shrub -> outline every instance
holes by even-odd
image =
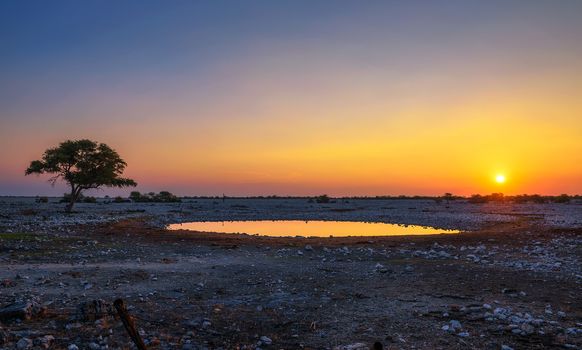
[[[562,194],[559,196],[557,196],[553,198],[553,201],[556,203],[569,203],[571,200],[570,196],[569,196],[566,194]]]
[[[134,202],[181,202],[181,199],[175,195],[167,191],[162,191],[157,194],[153,192],[150,192],[146,194],[142,194],[138,191],[134,191],[130,193],[129,199]]]
[[[130,202],[129,200],[124,198],[120,196],[118,196],[114,198],[113,202],[116,203],[125,203]]]
[[[488,203],[488,198],[484,196],[482,196],[478,194],[473,194],[468,200],[469,203],[478,204]]]
[[[35,202],[38,203],[48,203],[48,197],[44,196],[43,196],[38,197],[37,195]]]
[[[61,197],[60,203],[70,203],[71,201],[71,194],[69,193],[64,193],[62,199]],[[79,194],[77,198],[77,201],[82,201],[84,198],[85,197],[81,194]]]
[[[96,198],[91,196],[86,196],[88,197],[84,197],[84,199],[82,201],[85,203],[97,203],[97,199]]]

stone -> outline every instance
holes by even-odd
[[[272,344],[272,340],[268,337],[266,336],[261,336],[260,339],[260,341],[263,343],[261,344],[270,345]]]
[[[67,350],[79,350],[78,346],[74,344],[70,344],[67,348]]]
[[[524,324],[521,324],[520,329],[523,331],[521,332],[527,334],[525,335],[529,335],[533,333],[534,333],[535,329],[532,325],[526,323],[522,323]]]
[[[514,350],[513,348],[507,345],[502,345],[501,348],[501,350]]]
[[[449,322],[451,330],[458,330],[462,329],[462,324],[457,320],[452,320]]]
[[[333,350],[367,350],[369,349],[367,345],[363,343],[354,343],[354,344],[339,346],[333,348]]]
[[[89,344],[89,348],[92,350],[99,350],[100,348],[100,346],[96,343],[92,342]]]
[[[42,314],[44,310],[35,303],[31,301],[25,301],[23,302],[19,302],[8,305],[0,309],[0,321],[6,322],[10,322],[18,319],[22,320],[26,320],[30,319],[35,316]]]
[[[31,339],[27,338],[21,338],[16,344],[16,348],[19,350],[25,350],[30,348],[33,346],[33,342]]]
[[[45,349],[49,349],[53,344],[55,340],[54,336],[50,335],[44,335],[40,340],[40,344],[41,348]]]
[[[384,273],[388,272],[388,269],[385,268],[384,265],[383,265],[379,263],[378,262],[375,266],[375,271],[380,273]]]

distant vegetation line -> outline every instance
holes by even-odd
[[[582,195],[571,195],[563,194],[555,196],[534,194],[532,195],[524,194],[507,196],[501,193],[494,193],[487,195],[476,194],[469,196],[460,196],[449,193],[439,196],[421,196],[417,195],[413,196],[400,195],[396,196],[385,195],[381,196],[351,196],[331,197],[327,195],[311,196],[280,196],[276,195],[260,196],[228,196],[224,195],[220,196],[177,196],[168,191],[141,193],[138,191],[132,191],[128,197],[117,196],[112,198],[108,196],[102,197],[106,203],[167,203],[180,202],[184,200],[210,199],[215,200],[240,199],[302,199],[312,203],[334,203],[338,201],[357,200],[432,200],[438,203],[450,203],[456,201],[465,201],[476,204],[495,202],[520,203],[569,203],[573,201],[582,202]],[[87,203],[96,203],[98,198],[90,196],[81,196],[77,201]],[[49,197],[43,196],[36,196],[37,202],[48,202]],[[62,196],[61,202],[65,203],[70,200],[68,192]]]

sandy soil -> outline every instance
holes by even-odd
[[[113,316],[93,315],[81,312],[78,305],[100,299],[110,304],[115,298],[124,298],[148,346],[153,349],[367,349],[379,341],[388,349],[509,349],[580,348],[582,344],[582,287],[580,205],[472,205],[464,203],[436,204],[424,201],[360,201],[322,205],[296,201],[201,201],[170,205],[83,205],[75,215],[65,216],[56,204],[34,204],[29,201],[4,199],[0,211],[0,308],[16,301],[29,300],[43,311],[28,320],[6,320],[0,323],[0,349],[26,348],[87,349],[125,349],[134,347],[119,319]],[[399,237],[303,238],[276,238],[163,230],[164,223],[204,218],[209,220],[274,218],[289,219],[297,217],[409,223],[472,230],[458,235]],[[333,211],[340,207],[354,210]]]

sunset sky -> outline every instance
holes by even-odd
[[[24,176],[24,169],[47,148],[67,139],[89,138],[113,146],[129,164],[125,174],[137,180],[139,191],[169,190],[180,195],[364,195],[505,193],[582,194],[582,0],[426,1],[216,1],[19,1],[0,1],[0,195],[62,195],[64,186],[50,187],[46,177]],[[105,190],[94,195],[128,193]],[[506,177],[504,184],[494,181],[499,174]]]

